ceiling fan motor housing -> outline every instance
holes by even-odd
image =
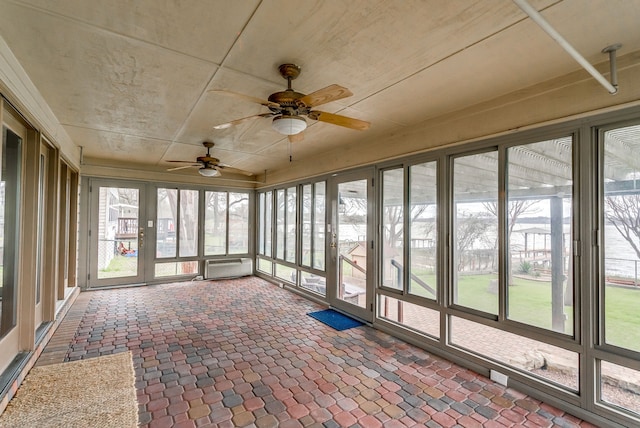
[[[309,108],[300,101],[299,100],[306,95],[290,89],[274,93],[269,96],[268,101],[279,104],[279,107],[268,107],[273,113],[281,113],[293,116],[296,115],[308,114]]]

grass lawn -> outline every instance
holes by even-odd
[[[99,279],[111,278],[137,275],[137,257],[127,257],[119,255],[116,255],[105,269],[99,270],[98,275]]]
[[[614,345],[623,347],[637,351],[640,351],[640,289],[634,289],[611,286],[607,286],[605,290],[605,335],[607,343]]]
[[[608,286],[605,293],[606,331],[607,343],[638,351],[640,351],[640,289],[636,289]],[[547,329],[552,329],[551,293],[551,282],[531,280],[515,277],[513,285],[509,287],[508,292],[509,306],[509,318],[522,323]],[[493,314],[498,314],[498,296],[489,291],[489,281],[497,276],[488,275],[466,275],[460,276],[458,286],[458,304]],[[564,312],[567,317],[565,334],[572,335],[573,306],[564,306]],[[413,272],[434,289],[436,279],[432,272]],[[412,281],[412,293],[418,295],[429,298],[435,297]]]

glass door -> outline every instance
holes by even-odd
[[[97,180],[92,180],[90,186],[91,216],[90,233],[90,264],[89,287],[95,287],[144,283],[144,265],[145,239],[144,186],[139,184]]]
[[[330,261],[328,281],[329,285],[327,297],[331,305],[343,311],[369,322],[373,320],[373,234],[373,169],[338,175],[330,179],[330,216],[331,222],[329,226]]]
[[[21,295],[28,292],[20,284],[19,266],[21,210],[21,183],[24,143],[27,136],[27,129],[6,110],[2,110],[2,102],[0,98],[0,118],[2,118],[2,141],[0,147],[0,374],[8,366],[16,355],[21,351],[20,342],[20,330],[25,328],[26,318],[18,316],[20,309],[24,309],[23,313],[28,313],[27,309],[19,300]]]

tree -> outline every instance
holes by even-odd
[[[617,230],[636,252],[636,256],[640,259],[640,194],[634,194],[609,196],[605,197],[605,217]]]
[[[528,212],[531,214],[539,210],[535,210],[529,211],[532,206],[538,203],[538,200],[526,200],[511,200],[508,204],[508,238],[510,238],[515,225],[518,219],[523,213]],[[487,202],[482,204],[487,211],[497,217],[498,213],[497,202]]]
[[[484,238],[491,224],[487,219],[483,217],[482,213],[461,212],[456,220],[455,235],[457,263],[457,271],[461,272],[465,265],[464,254],[471,249],[475,242]]]
[[[531,207],[537,204],[537,200],[523,200],[511,200],[508,204],[508,219],[507,242],[511,243],[511,236],[515,225],[519,217],[524,213],[530,210]],[[487,211],[494,215],[497,219],[498,215],[498,206],[497,202],[485,202],[483,205]],[[511,246],[508,246],[509,250],[508,277],[508,284],[513,285],[513,267],[511,262],[512,258],[511,250]],[[498,237],[496,234],[496,241],[494,249],[498,247]],[[529,212],[533,213],[534,211]]]
[[[158,196],[158,204],[164,203],[168,203],[169,211],[174,217],[174,222],[176,214],[179,220],[177,226],[180,238],[179,245],[179,252],[181,256],[197,255],[198,211],[198,191],[190,190],[180,190],[180,197],[179,201],[180,211],[178,214],[178,191],[174,189],[159,189]],[[172,254],[175,256],[175,249]]]

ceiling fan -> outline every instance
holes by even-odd
[[[288,86],[286,90],[271,94],[266,100],[230,91],[214,89],[209,91],[222,94],[257,103],[269,108],[270,112],[251,116],[214,126],[213,129],[225,129],[252,119],[260,118],[273,117],[272,124],[273,129],[282,134],[287,136],[291,142],[301,141],[303,137],[302,132],[308,127],[303,115],[310,119],[358,130],[367,130],[371,123],[362,120],[312,109],[320,105],[354,95],[348,89],[336,84],[331,85],[307,95],[292,90],[291,82],[299,76],[302,68],[293,64],[283,64],[278,67],[281,76],[287,80]]]
[[[215,177],[221,175],[221,170],[225,170],[235,172],[249,176],[253,175],[252,173],[235,168],[220,162],[220,160],[210,155],[210,149],[214,146],[214,142],[202,142],[203,146],[208,150],[205,156],[197,157],[195,161],[169,160],[166,162],[179,163],[187,163],[190,165],[186,165],[168,169],[167,171],[174,171],[194,167],[198,167],[199,174],[206,177]]]

